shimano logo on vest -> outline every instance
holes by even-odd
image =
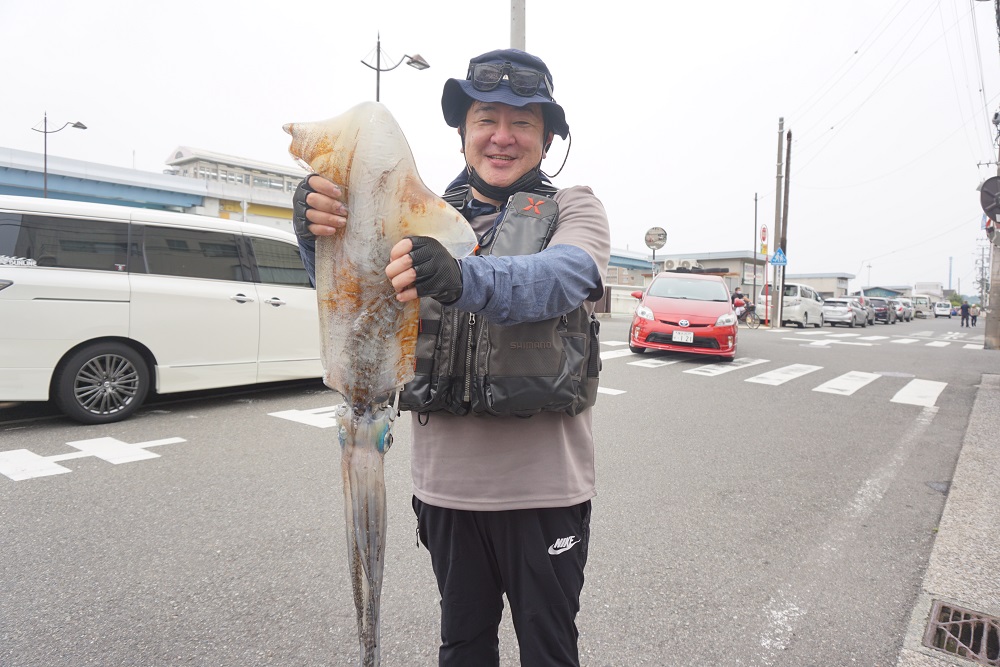
[[[550,349],[554,347],[553,343],[550,341],[513,341],[509,343],[510,348],[516,350],[543,349]]]

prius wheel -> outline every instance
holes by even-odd
[[[629,346],[629,350],[636,354],[641,354],[645,353],[647,348],[639,346],[635,346],[630,341]]]
[[[73,420],[87,424],[99,424],[116,422],[127,418],[141,406],[149,391],[149,366],[136,350],[120,343],[108,342],[89,345],[79,350],[64,361],[56,374],[53,389],[53,398],[62,411]]]

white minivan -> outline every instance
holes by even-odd
[[[85,424],[122,421],[136,411],[151,390],[161,394],[322,376],[316,296],[299,256],[294,235],[278,229],[202,216],[128,207],[0,195],[0,401],[54,401],[70,417]]]
[[[823,299],[816,290],[806,284],[792,283],[785,283],[783,289],[782,325],[789,322],[797,324],[801,328],[810,325],[821,328],[824,324]],[[762,312],[765,307],[769,309],[774,296],[771,292],[771,285],[767,284],[760,291],[757,304],[758,312]]]

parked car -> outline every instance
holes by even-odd
[[[822,304],[824,300],[813,288],[807,285],[796,283],[785,283],[783,290],[782,324],[790,322],[795,323],[802,329],[809,324],[820,328],[824,324]],[[769,285],[765,285],[759,293],[757,304],[762,308],[774,298]]]
[[[152,390],[162,394],[322,376],[316,294],[301,263],[294,234],[275,228],[208,217],[137,208],[24,197],[0,196],[0,377],[0,401],[54,401],[71,419],[91,424],[121,421],[135,412]]]
[[[905,307],[899,299],[888,299],[889,304],[893,309],[896,315],[897,321],[906,321],[906,311]]]
[[[857,294],[848,296],[847,298],[852,298],[858,301],[861,306],[865,311],[867,316],[867,324],[874,325],[875,323],[875,310],[871,303],[871,297],[867,297],[862,294]]]
[[[897,300],[904,306],[904,320],[908,322],[912,321],[916,316],[915,307],[911,299],[903,297]]]
[[[933,309],[935,320],[939,317],[947,317],[950,319],[953,313],[952,311],[953,307],[949,302],[936,302]]]
[[[897,316],[895,308],[890,304],[888,299],[877,297],[871,297],[870,300],[875,310],[876,321],[886,324],[895,324],[897,320]]]
[[[824,301],[823,308],[824,321],[832,326],[842,324],[852,328],[856,326],[866,327],[868,323],[868,313],[855,298],[829,298]]]
[[[643,353],[648,349],[674,351],[717,356],[730,362],[736,355],[738,328],[727,285],[720,275],[668,272],[659,273],[645,291],[635,291],[630,294],[640,301],[636,308],[629,334],[629,349],[635,353]]]

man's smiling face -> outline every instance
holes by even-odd
[[[533,103],[523,107],[514,107],[503,103],[474,101],[466,115],[464,148],[467,162],[485,182],[495,187],[502,188],[510,185],[523,175],[536,167],[542,159],[544,141],[544,120],[541,105]]]

